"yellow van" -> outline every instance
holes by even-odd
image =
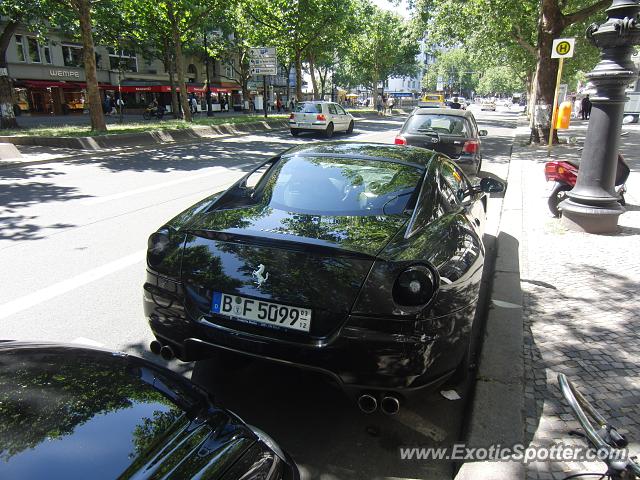
[[[444,96],[443,94],[433,93],[428,93],[424,95],[419,99],[418,106],[424,108],[443,108],[446,106]]]

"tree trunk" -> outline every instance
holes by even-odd
[[[313,56],[309,55],[308,58],[309,67],[313,91],[313,98],[314,100],[318,100],[318,94],[317,81],[315,75],[315,65],[314,61]]]
[[[302,63],[301,52],[297,51],[295,54],[295,59],[296,81],[296,101],[302,101]]]
[[[92,131],[105,132],[107,129],[102,109],[100,96],[98,86],[96,61],[94,45],[92,33],[91,12],[91,7],[90,0],[74,0],[74,2],[79,18],[83,48],[83,55],[85,71],[87,93]]]
[[[535,115],[535,105],[540,104],[549,105],[549,112],[552,108],[554,98],[556,75],[557,75],[558,61],[551,58],[553,40],[560,36],[565,27],[561,11],[556,0],[542,0],[538,32],[537,44],[538,56],[536,68],[535,82],[536,88],[533,107]],[[539,132],[535,131],[535,125],[530,134],[532,141],[542,143],[548,140],[550,124]],[[557,132],[554,131],[554,140],[557,144]],[[544,135],[547,138],[539,138]]]
[[[180,31],[175,13],[173,9],[173,4],[168,2],[169,18],[172,25],[174,47],[175,49],[175,58],[177,78],[178,87],[180,88],[180,104],[182,108],[183,116],[184,120],[188,122],[192,121],[191,113],[188,102],[188,94],[185,79],[185,75],[184,60],[182,52],[182,40],[180,36]]]
[[[13,86],[9,76],[5,74],[3,69],[7,69],[6,54],[8,47],[10,38],[17,29],[18,22],[10,21],[5,27],[0,36],[0,129],[9,129],[18,127],[17,121],[14,114],[13,106],[14,102],[13,93]]]
[[[325,68],[324,77],[320,72],[320,68],[319,71],[318,69],[320,78],[321,84],[320,82],[321,88],[321,96],[324,100],[324,98],[326,91],[327,82],[329,70],[328,68]]]
[[[179,118],[178,115],[180,109],[178,101],[178,97],[176,88],[175,75],[175,65],[174,61],[170,58],[169,62],[169,80],[171,92],[171,102],[172,112],[175,119]]]

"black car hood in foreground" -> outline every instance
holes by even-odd
[[[205,479],[236,478],[238,467],[249,468],[274,453],[267,449],[257,435],[232,414],[211,404],[205,393],[180,376],[141,359],[123,354],[94,349],[61,345],[2,342],[0,346],[0,479],[97,479],[138,479],[157,478],[186,479],[194,477]]]

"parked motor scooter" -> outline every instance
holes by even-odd
[[[162,121],[165,111],[164,107],[154,107],[148,106],[143,112],[143,119],[148,120],[152,119],[150,118],[155,118]]]
[[[575,186],[579,169],[579,162],[571,160],[565,160],[563,161],[550,161],[545,164],[545,174],[546,180],[555,182],[548,201],[548,207],[552,214],[557,217],[561,214],[558,206],[566,197],[567,192]],[[618,197],[618,201],[621,205],[625,205],[624,193],[626,193],[626,182],[630,173],[630,167],[626,162],[622,154],[618,154],[618,159],[615,183],[615,192]]]

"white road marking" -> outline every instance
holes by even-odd
[[[64,294],[68,292],[135,264],[145,259],[146,250],[141,250],[134,253],[85,272],[76,276],[41,289],[32,293],[0,305],[0,320]]]
[[[213,167],[213,169],[203,173],[197,174],[192,174],[178,179],[172,180],[114,194],[101,197],[95,197],[83,200],[80,204],[87,205],[95,205],[148,192],[191,181],[210,176],[234,173],[233,171],[229,172],[228,168],[219,166],[220,167]],[[248,166],[252,164],[244,164],[240,165],[234,165],[234,168],[239,168]]]

